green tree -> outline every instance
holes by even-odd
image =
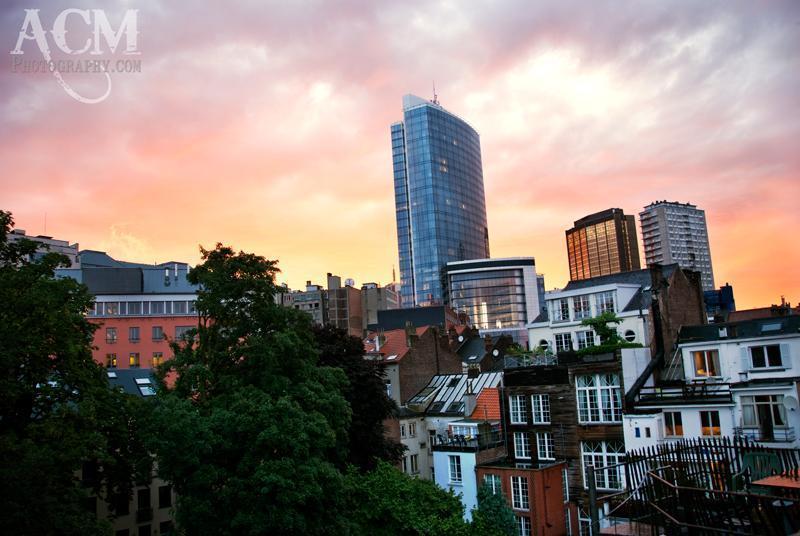
[[[472,510],[472,525],[473,533],[477,535],[498,536],[514,536],[516,532],[515,516],[502,494],[495,494],[487,484],[483,484],[478,490],[478,507]]]
[[[459,498],[452,493],[444,490],[432,482],[413,478],[384,462],[379,462],[375,470],[363,475],[352,471],[347,478],[347,492],[349,517],[352,534],[388,535],[450,535],[455,536],[471,534],[470,527],[463,519],[463,506]]]
[[[159,374],[175,373],[171,387],[162,382],[149,436],[150,446],[156,455],[161,476],[172,482],[178,496],[176,511],[178,525],[189,534],[340,534],[347,531],[340,506],[344,477],[338,469],[347,458],[348,428],[351,410],[341,393],[348,383],[342,370],[319,365],[309,318],[301,312],[274,304],[276,262],[219,245],[214,250],[202,250],[203,263],[189,271],[189,281],[202,287],[197,297],[198,328],[172,344],[176,357],[163,365]]]
[[[581,324],[590,327],[600,338],[602,344],[595,346],[590,346],[582,349],[577,352],[578,355],[592,355],[606,353],[610,353],[622,348],[638,348],[643,345],[636,343],[631,343],[623,339],[612,325],[618,325],[622,320],[612,311],[606,311],[595,317],[582,320]]]
[[[364,471],[373,469],[378,461],[382,460],[394,463],[400,459],[404,450],[403,445],[386,436],[383,421],[394,415],[397,408],[395,404],[387,395],[385,386],[384,367],[380,361],[364,359],[364,347],[360,338],[348,335],[345,330],[331,326],[320,327],[316,325],[313,330],[317,346],[320,352],[320,364],[341,369],[347,377],[348,383],[343,393],[352,410],[352,419],[349,430],[347,462]]]
[[[130,498],[136,465],[146,472],[149,459],[136,444],[138,401],[109,389],[103,368],[92,360],[91,342],[95,326],[87,320],[86,314],[93,300],[87,289],[72,279],[54,277],[55,269],[69,264],[65,256],[52,253],[37,254],[37,243],[27,240],[12,242],[7,239],[14,222],[10,213],[0,211],[0,369],[0,515],[4,533],[45,535],[52,534],[98,534],[110,532],[110,524],[88,509],[90,492],[98,493],[110,490]],[[99,464],[98,478],[88,487],[81,485],[78,476],[84,462]]]

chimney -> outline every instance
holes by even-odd
[[[466,392],[464,396],[464,416],[465,418],[470,416],[474,410],[477,404],[477,396],[474,392],[472,386],[472,381],[468,378],[466,385]]]
[[[380,349],[385,343],[386,338],[385,337],[383,328],[381,328],[376,336],[376,352],[381,350]]]
[[[415,339],[417,338],[416,331],[412,322],[412,321],[408,320],[410,321],[406,321],[405,327],[406,343],[407,347],[411,348]]]

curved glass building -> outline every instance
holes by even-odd
[[[391,125],[391,131],[402,306],[407,307],[444,304],[443,287],[443,269],[447,262],[489,258],[488,233],[479,134],[464,121],[433,102],[411,95],[403,97],[403,121]]]

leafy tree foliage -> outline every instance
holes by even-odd
[[[515,516],[502,494],[494,494],[488,484],[483,484],[478,490],[478,507],[472,510],[472,525],[473,533],[489,536],[514,536],[516,532]]]
[[[10,213],[0,211],[0,378],[0,522],[5,533],[46,535],[51,534],[100,534],[110,530],[110,525],[87,508],[89,493],[110,490],[130,498],[136,466],[146,472],[149,460],[137,443],[137,416],[140,401],[109,389],[103,368],[92,360],[91,343],[95,327],[85,317],[93,299],[86,288],[71,279],[55,279],[55,268],[69,265],[66,257],[54,253],[36,254],[37,244],[27,239],[11,243],[7,238],[14,221]],[[77,478],[84,462],[96,462],[99,466],[98,477],[87,489]]]
[[[177,523],[190,534],[346,534],[341,506],[344,476],[337,468],[345,464],[351,411],[342,393],[348,381],[341,370],[319,365],[309,318],[301,312],[274,304],[276,262],[219,245],[213,250],[202,250],[204,262],[190,271],[189,281],[202,286],[197,298],[198,327],[183,340],[172,343],[176,358],[164,364],[159,374],[176,373],[172,387],[162,383],[150,433],[150,446],[157,456],[161,476],[172,482],[178,496]]]
[[[443,534],[456,536],[471,534],[471,527],[463,519],[463,506],[458,497],[429,481],[412,478],[384,462],[379,462],[375,470],[364,475],[356,473],[349,474],[347,480],[348,510],[353,534],[388,535],[400,535]]]
[[[593,355],[606,353],[610,353],[622,348],[638,348],[642,346],[641,344],[628,342],[620,336],[612,325],[618,325],[622,320],[612,311],[606,311],[595,317],[582,320],[581,324],[590,327],[599,336],[602,341],[600,345],[587,347],[577,351],[577,355]]]
[[[384,375],[384,367],[381,362],[364,359],[363,342],[357,337],[348,335],[345,330],[331,326],[320,327],[315,325],[314,333],[317,346],[320,351],[320,364],[341,369],[347,377],[348,383],[343,393],[352,410],[352,419],[349,430],[348,445],[349,456],[347,462],[364,471],[372,469],[379,460],[398,462],[404,450],[402,445],[386,436],[383,421],[394,414],[396,406],[386,393]]]

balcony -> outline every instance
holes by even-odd
[[[728,383],[691,382],[683,384],[678,387],[642,387],[637,395],[636,406],[660,406],[670,404],[695,403],[732,403],[732,394]]]
[[[762,442],[772,442],[779,443],[788,442],[786,443],[794,442],[796,438],[796,433],[794,427],[775,427],[771,429],[764,429],[756,427],[735,427],[734,434],[738,437],[742,437],[753,441]]]
[[[494,431],[487,434],[479,434],[475,436],[453,435],[444,435],[440,434],[434,437],[431,446],[431,451],[470,452],[475,452],[498,447],[503,445],[503,437],[501,431]]]

